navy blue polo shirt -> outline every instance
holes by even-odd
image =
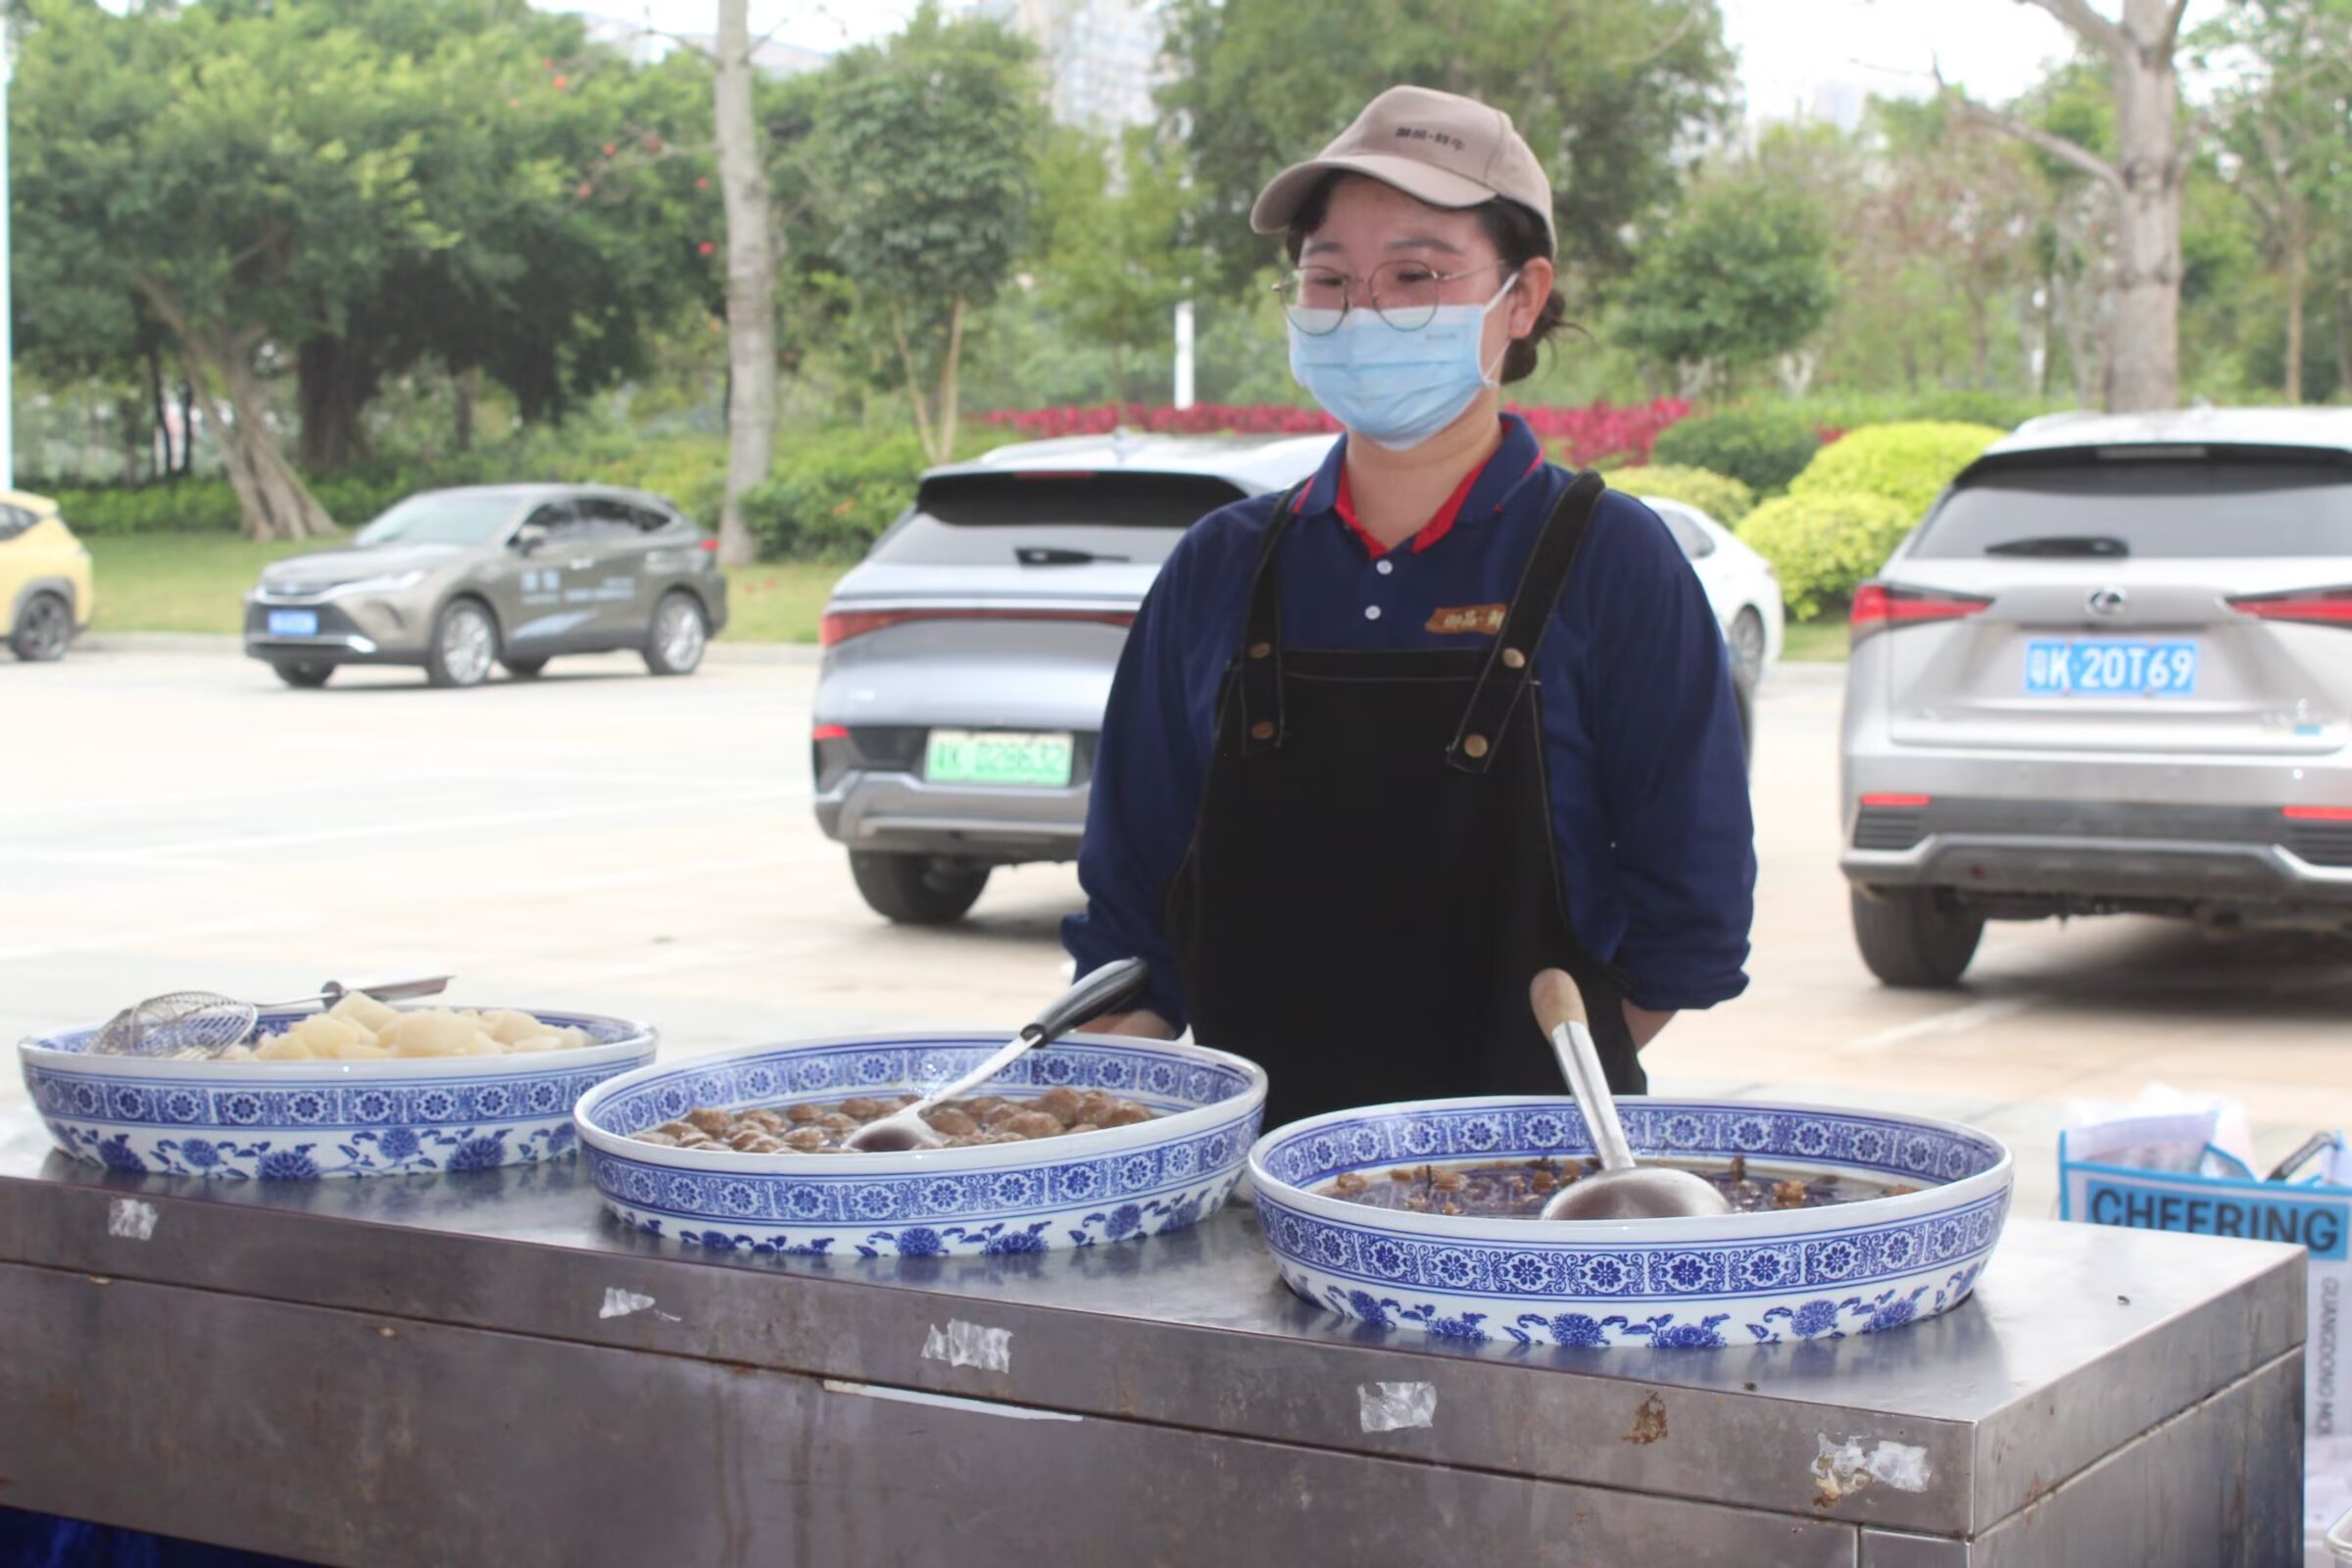
[[[1756,864],[1744,760],[1727,651],[1703,589],[1666,526],[1636,498],[1606,493],[1537,658],[1547,778],[1566,909],[1583,943],[1632,976],[1635,1004],[1659,1011],[1705,1007],[1743,991]],[[1078,870],[1089,907],[1065,920],[1063,938],[1081,972],[1127,956],[1147,957],[1153,972],[1146,1004],[1182,1029],[1188,1020],[1161,913],[1166,888],[1193,836],[1211,755],[1219,685],[1241,640],[1252,568],[1279,493],[1222,507],[1186,532],[1153,584],[1122,654],[1100,741]],[[1298,515],[1277,547],[1286,647],[1366,651],[1488,645],[1543,524],[1573,475],[1547,462],[1523,420],[1504,415],[1501,446],[1422,534],[1387,553],[1356,528],[1345,500],[1344,436],[1297,504]]]

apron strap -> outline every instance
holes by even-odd
[[[1490,768],[1508,716],[1534,674],[1541,642],[1580,556],[1594,511],[1607,486],[1597,471],[1586,471],[1571,483],[1550,512],[1527,562],[1513,599],[1446,756],[1449,765],[1466,772],[1483,773]]]
[[[1306,479],[1282,494],[1270,515],[1253,568],[1242,647],[1237,654],[1235,690],[1240,704],[1241,744],[1244,757],[1257,756],[1281,746],[1284,730],[1281,666],[1281,579],[1273,566],[1278,547],[1295,516],[1299,497],[1311,481]]]

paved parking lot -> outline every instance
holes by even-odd
[[[221,643],[83,647],[63,664],[0,668],[0,1039],[93,1018],[152,991],[199,985],[269,998],[300,996],[323,981],[454,971],[462,999],[609,1011],[656,1021],[669,1051],[912,1024],[1012,1028],[1057,988],[1064,969],[1054,929],[1077,896],[1066,866],[1000,873],[968,923],[943,931],[896,930],[868,913],[808,814],[807,743],[813,662],[794,651],[721,650],[692,679],[653,681],[632,657],[575,661],[537,682],[434,692],[410,672],[346,672],[325,692],[291,692]],[[2152,1080],[2244,1099],[2267,1155],[2318,1126],[2352,1126],[2352,946],[2278,936],[2216,942],[2180,928],[2137,920],[1994,928],[1962,994],[1899,994],[1878,988],[1852,953],[1836,858],[1836,669],[1785,665],[1766,683],[1756,775],[1762,876],[1751,993],[1732,1005],[1678,1020],[1648,1054],[1657,1088],[1909,1107],[1981,1123],[2018,1145],[2021,1213],[2048,1211],[2055,1133],[2069,1099],[2128,1097]],[[0,1116],[25,1113],[21,1082],[0,1073]]]

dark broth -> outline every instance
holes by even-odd
[[[1488,1218],[1537,1218],[1549,1196],[1600,1168],[1592,1158],[1560,1160],[1546,1157],[1527,1160],[1432,1163],[1346,1173],[1314,1190],[1318,1195],[1388,1209]],[[1645,1160],[1642,1162],[1687,1170],[1719,1187],[1736,1211],[1756,1212],[1823,1206],[1916,1192],[1916,1185],[1882,1182],[1845,1173],[1750,1168],[1742,1156],[1729,1160]]]

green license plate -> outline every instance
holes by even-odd
[[[957,730],[932,730],[928,740],[924,776],[931,782],[1025,787],[1065,787],[1072,781],[1074,737],[1064,733],[977,732]]]

